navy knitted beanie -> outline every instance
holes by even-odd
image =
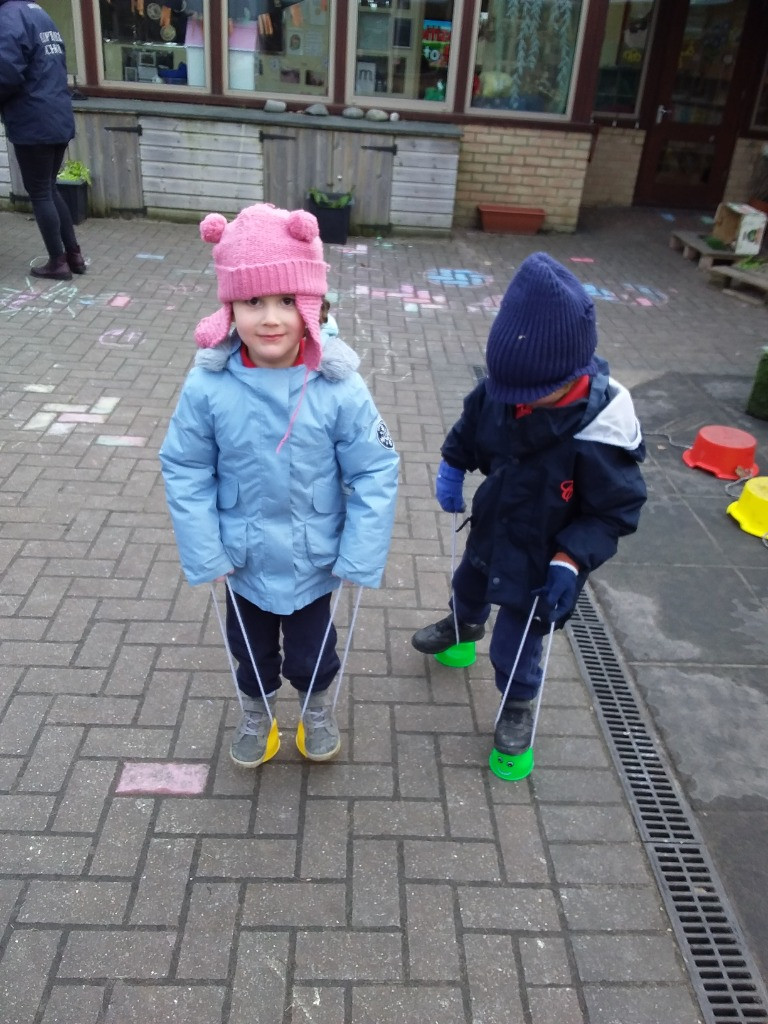
[[[579,281],[572,273],[546,253],[538,252],[527,257],[510,283],[490,331],[486,351],[488,395],[494,400],[510,404],[525,404],[543,397],[584,374],[594,374],[597,368],[593,358],[597,342],[594,304]]]

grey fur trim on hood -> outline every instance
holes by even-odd
[[[329,380],[342,380],[348,377],[358,369],[360,362],[358,355],[334,333],[326,331],[325,326],[321,332],[322,354],[318,372]],[[213,348],[197,349],[194,365],[213,372],[220,372],[225,368],[231,355],[239,349],[242,340],[234,332],[227,340]]]

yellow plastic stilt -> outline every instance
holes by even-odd
[[[277,718],[273,717],[269,735],[267,742],[265,754],[262,760],[262,764],[274,757],[277,753],[280,747],[280,739],[277,722]]]
[[[300,752],[305,758],[308,756],[306,750],[305,731],[303,721],[304,720],[300,720],[298,726],[296,736],[296,745]]]

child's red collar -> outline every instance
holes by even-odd
[[[565,406],[588,396],[591,378],[586,374],[575,380],[572,386],[562,398],[546,408],[557,408]],[[520,418],[534,411],[534,407],[523,403],[515,404],[515,418]]]

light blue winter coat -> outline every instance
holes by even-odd
[[[390,436],[357,369],[359,358],[343,341],[324,330],[320,369],[308,373],[306,391],[301,397],[306,368],[256,369],[243,366],[238,335],[214,349],[200,351],[187,377],[160,452],[167,498],[183,569],[190,584],[206,583],[235,570],[230,580],[235,591],[266,611],[285,616],[337,588],[340,578],[372,588],[380,585],[394,520],[399,459]],[[285,444],[276,451],[298,406],[298,411]]]

